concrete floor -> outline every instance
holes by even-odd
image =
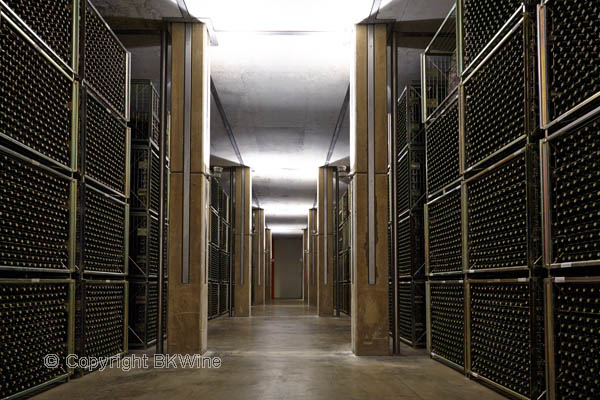
[[[338,318],[319,318],[299,301],[281,301],[274,305],[253,308],[253,318],[222,318],[209,322],[209,354],[221,357],[223,365],[218,369],[137,369],[125,372],[119,369],[110,369],[94,373],[53,388],[39,395],[36,399],[184,399],[203,398],[213,400],[258,399],[262,400],[281,399],[425,399],[429,400],[502,399],[500,395],[481,385],[467,379],[459,373],[429,358],[424,351],[402,347],[403,355],[395,357],[355,357],[350,350],[350,319],[346,317]]]

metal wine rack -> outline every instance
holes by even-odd
[[[117,275],[123,276],[128,274],[129,206],[123,199],[104,192],[82,181],[78,191],[78,214],[77,267],[80,273],[89,274]]]
[[[220,286],[218,282],[209,282],[208,285],[208,318],[211,319],[219,316],[219,298],[220,300],[219,291],[219,286]]]
[[[426,322],[425,285],[425,281],[417,281],[411,280],[398,282],[398,336],[401,341],[413,347],[417,347],[425,345],[426,339]]]
[[[480,63],[505,32],[519,17],[525,10],[523,3],[532,3],[532,0],[457,0],[458,29],[459,61],[459,71],[464,74]]]
[[[150,142],[158,149],[160,141],[160,100],[158,92],[150,80],[131,80],[131,106],[130,125],[132,129],[132,140],[144,143]]]
[[[147,348],[155,343],[157,338],[158,299],[158,281],[143,281],[129,280],[129,347],[134,348]]]
[[[443,193],[448,187],[455,186],[459,181],[461,176],[459,156],[459,118],[458,95],[456,91],[449,96],[446,102],[438,107],[435,112],[431,114],[430,118],[425,127],[426,137],[426,189],[429,199],[433,198]]]
[[[591,267],[600,266],[600,230],[597,225],[600,208],[600,193],[599,189],[600,175],[600,107],[592,113],[551,134],[542,141],[542,175],[544,222],[544,248],[545,266],[552,268]]]
[[[0,139],[9,144],[43,158],[47,162],[71,171],[76,167],[76,127],[78,86],[71,75],[61,68],[13,21],[5,13],[4,9],[0,7],[0,66],[0,99]]]
[[[72,73],[76,71],[78,59],[77,44],[79,0],[48,0],[44,1],[34,0],[0,0],[0,7],[32,37],[36,40],[36,44],[43,47],[45,52],[53,56],[62,67]]]
[[[409,145],[406,151],[399,155],[396,168],[396,182],[395,189],[397,194],[396,207],[399,216],[409,210],[421,209],[425,196],[425,151],[423,146],[415,147]]]
[[[600,42],[600,27],[597,16],[600,5],[599,0],[544,0],[538,10],[538,23],[540,78],[540,97],[541,125],[547,128],[580,112],[585,110],[587,106],[595,104],[600,96],[600,81],[595,67],[598,56],[598,46]]]
[[[75,251],[75,229],[76,223],[75,210],[77,187],[73,179],[23,156],[7,148],[0,146],[0,220],[0,270],[19,270],[33,272],[57,272],[68,273],[74,271]]]
[[[459,186],[449,191],[444,195],[427,203],[425,207],[425,272],[427,276],[457,274],[461,274],[463,270],[462,261],[461,221],[461,192]]]
[[[422,111],[422,121],[427,122],[436,109],[444,103],[446,98],[458,87],[459,81],[457,55],[456,28],[456,3],[446,17],[442,24],[425,50],[421,55],[421,93],[423,93],[421,109]]]
[[[80,149],[79,158],[80,170],[87,180],[103,186],[107,190],[112,191],[118,195],[125,197],[129,197],[130,184],[129,180],[130,152],[130,132],[125,121],[121,119],[113,112],[103,104],[102,100],[96,96],[91,88],[82,87],[81,92],[80,123]]]
[[[422,132],[421,97],[421,88],[417,85],[409,85],[405,87],[398,100],[397,141],[397,146],[398,152],[402,151],[407,144],[412,145],[424,145],[424,136]]]
[[[158,154],[150,145],[133,145],[131,155],[132,164],[131,171],[131,179],[132,183],[131,196],[131,207],[133,211],[150,211],[157,216],[160,208],[160,159]]]
[[[403,278],[422,278],[424,275],[424,236],[423,211],[418,209],[400,217],[397,226],[397,249],[398,277]]]
[[[4,355],[0,376],[0,397],[4,399],[28,396],[32,393],[57,382],[69,380],[70,371],[66,364],[66,356],[73,353],[74,317],[74,281],[70,279],[15,279],[11,280],[1,279],[0,284],[0,314],[2,323],[0,327],[0,354]],[[58,356],[58,364],[56,368],[48,368],[43,364],[47,354],[54,354]]]
[[[128,282],[123,281],[90,280],[82,279],[77,281],[75,350],[79,357],[110,357],[125,354],[128,350]],[[89,370],[79,369],[79,373],[91,372]]]
[[[447,281],[435,281],[431,280],[426,282],[427,332],[427,350],[433,358],[461,371],[465,370],[466,345],[465,336],[465,284],[463,280]]]
[[[82,0],[80,5],[81,9],[80,42],[80,57],[79,74],[84,83],[95,91],[121,118],[129,121],[130,74],[130,54],[124,47],[110,28],[89,0]]]
[[[154,279],[158,277],[158,273],[160,256],[159,222],[158,218],[148,213],[136,212],[131,212],[131,220],[129,273],[131,277]]]
[[[543,284],[539,278],[520,278],[514,279],[467,280],[467,338],[469,345],[467,361],[467,370],[471,376],[519,399],[538,399],[545,389],[544,328]]]
[[[598,378],[598,354],[600,350],[600,290],[600,278],[596,277],[576,278],[557,277],[545,279],[546,310],[547,314],[546,321],[547,388],[548,400],[579,398],[596,398],[600,390],[600,382]]]
[[[535,73],[535,43],[533,39],[533,24],[526,13],[521,19],[472,73],[463,79],[461,117],[461,171],[467,173],[476,168],[480,167],[482,163],[489,162],[491,157],[509,149],[531,137],[537,132],[534,107],[536,98]]]
[[[541,255],[541,233],[539,203],[539,164],[537,148],[532,145],[527,145],[507,158],[495,164],[463,182],[463,265],[466,273],[497,271],[531,270],[537,265]]]

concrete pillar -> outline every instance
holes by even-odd
[[[318,263],[317,272],[317,312],[319,316],[333,316],[334,312],[333,296],[334,260],[335,242],[334,233],[335,218],[334,213],[334,186],[335,168],[331,167],[319,167],[317,194],[317,257]]]
[[[308,230],[306,227],[303,231],[303,272],[302,270],[303,276],[303,303],[308,305],[309,299],[309,285],[308,262],[309,258],[308,247]]]
[[[272,279],[273,275],[272,264],[272,233],[271,229],[266,228],[265,231],[265,288],[265,304],[270,304],[271,302],[272,285],[273,285]]]
[[[247,317],[251,316],[251,293],[252,279],[251,272],[252,250],[252,189],[251,170],[247,167],[235,167],[235,201],[234,232],[234,277],[235,281],[234,286],[234,317]]]
[[[386,25],[381,24],[375,25],[356,25],[355,50],[355,58],[352,64],[350,94],[350,159],[352,178],[351,184],[352,204],[351,214],[352,222],[352,270],[353,274],[351,319],[352,323],[352,349],[355,355],[389,355],[388,320],[388,245],[387,232],[388,210],[387,179],[387,147],[388,143],[387,126],[387,76]]]
[[[264,209],[260,208],[255,208],[254,217],[255,218],[254,225],[253,248],[253,263],[254,267],[253,271],[254,299],[253,305],[264,305],[266,292],[265,287],[265,218]]]
[[[209,63],[208,56],[209,46],[206,25],[199,23],[172,23],[172,88],[171,113],[172,119],[171,146],[170,212],[171,220],[169,231],[169,290],[168,354],[203,354],[207,348],[207,326],[208,304],[207,269],[209,198],[209,183],[208,179],[210,143],[209,128],[210,104]]]
[[[317,308],[317,245],[316,237],[317,209],[313,208],[309,210],[308,225],[308,254],[309,258],[308,262],[309,274],[309,305]]]

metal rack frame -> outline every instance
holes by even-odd
[[[398,127],[402,120],[404,120],[406,132],[406,140],[403,146],[397,149],[397,155],[406,150],[406,145],[424,146],[424,138],[421,107],[421,89],[420,85],[414,84],[408,84],[401,93],[397,101]],[[404,97],[406,101],[405,108],[399,107]],[[402,115],[402,119],[399,117]]]
[[[160,103],[160,98],[157,90],[151,80],[147,79],[131,79],[130,110],[136,102],[134,100],[134,90],[140,90],[133,87],[136,86],[146,86],[150,93],[150,105],[149,103],[150,110],[147,111],[149,120],[145,139],[136,139],[132,134],[132,142],[136,144],[147,144],[149,141],[153,147],[158,151],[159,145],[154,139],[153,125],[152,122],[156,121],[159,126],[159,137],[160,135],[160,111],[157,109],[158,113],[155,113],[154,106],[154,102]],[[130,125],[132,125],[135,121],[130,114]],[[132,130],[136,131],[133,127]]]
[[[598,108],[579,118],[556,132],[549,134],[545,138],[540,141],[541,157],[540,156],[542,183],[542,208],[543,212],[542,217],[543,246],[544,264],[546,268],[553,269],[580,267],[600,266],[600,260],[593,260],[556,263],[553,261],[554,257],[552,224],[553,216],[552,217],[553,196],[552,159],[553,151],[552,144],[554,140],[563,136],[568,135],[574,130],[581,128],[590,123],[596,120],[600,117],[600,106]]]
[[[421,98],[422,102],[421,109],[423,122],[427,123],[431,117],[446,101],[458,87],[459,81],[458,61],[457,34],[457,4],[455,3],[447,15],[436,33],[424,51],[420,56],[421,90],[422,95]],[[454,64],[457,68],[456,87],[451,86],[449,82],[447,83],[446,96],[441,96],[429,98],[427,89],[429,80],[428,67],[430,57],[448,57],[451,59],[456,56]],[[441,50],[436,48],[437,43],[444,33],[451,25],[454,25],[455,37],[455,45],[454,50]],[[437,80],[433,77],[436,86],[445,80],[449,81],[450,74],[440,70],[436,67],[438,73],[446,75],[444,79]],[[435,107],[432,103],[430,100],[435,100]]]
[[[160,208],[160,182],[155,182],[153,175],[154,163],[158,163],[160,169],[160,158],[157,151],[152,145],[149,145],[131,144],[130,160],[135,163],[134,168],[131,168],[130,176],[130,180],[134,188],[130,193],[132,211],[139,211],[148,212],[158,216],[159,211],[152,207],[152,200],[158,196],[158,202]],[[140,167],[140,162],[136,156],[146,152],[146,167]],[[145,187],[136,187],[144,181]],[[140,191],[146,192],[140,195]],[[158,190],[157,194],[153,188]],[[145,171],[145,178],[142,171]],[[138,203],[142,207],[137,207]]]
[[[482,60],[485,56],[502,37],[506,30],[513,25],[526,10],[523,3],[508,20],[504,24],[481,50],[469,64],[465,66],[464,57],[464,7],[464,0],[457,0],[456,6],[457,22],[457,47],[458,71],[459,75],[464,76],[470,74],[472,69],[479,67],[479,63],[486,62]]]
[[[497,389],[510,396],[522,400],[532,400],[541,398],[545,391],[543,387],[537,388],[534,381],[536,373],[545,373],[545,367],[540,367],[540,362],[544,362],[544,350],[539,354],[535,351],[536,345],[536,339],[541,339],[543,347],[544,335],[544,314],[543,309],[544,303],[542,291],[542,287],[543,281],[539,278],[516,278],[512,279],[467,279],[465,282],[465,328],[467,345],[466,370],[467,376],[482,382]],[[472,325],[471,320],[471,283],[494,284],[522,284],[526,283],[530,286],[528,290],[529,296],[529,329],[530,335],[528,343],[529,347],[530,377],[529,377],[531,393],[527,396],[516,392],[478,373],[473,371],[471,367],[471,359],[472,355],[471,344],[471,329]]]
[[[555,285],[574,283],[592,283],[600,285],[600,277],[554,277],[544,279],[545,305],[546,324],[545,325],[546,373],[546,381],[547,395],[549,400],[554,400],[557,398],[556,377],[557,368],[556,361],[556,347],[555,326],[555,308],[554,289]]]
[[[551,110],[552,104],[551,98],[552,86],[552,79],[551,68],[552,62],[549,37],[553,34],[549,32],[548,21],[548,12],[552,7],[552,0],[543,0],[537,7],[537,26],[538,68],[539,92],[540,126],[544,129],[548,129],[553,126],[562,122],[566,122],[571,118],[595,103],[600,99],[600,92],[595,93],[567,111],[560,115],[553,115]]]
[[[399,292],[401,286],[411,286],[411,296],[409,304],[411,308],[411,337],[403,336],[398,330],[398,339],[402,342],[414,348],[422,347],[426,345],[427,332],[426,319],[426,298],[425,281],[421,280],[411,280],[407,281],[398,281]],[[418,297],[421,297],[421,302],[416,301]],[[400,306],[398,312],[400,314]],[[420,324],[420,330],[418,328]],[[419,305],[420,309],[417,308]],[[400,304],[400,299],[398,301]]]
[[[156,331],[157,335],[153,339],[149,337],[149,328],[150,326],[148,322],[149,311],[149,307],[152,300],[150,297],[150,286],[156,286],[156,298],[154,299],[158,313],[163,312],[164,311],[158,310],[158,281],[156,280],[151,281],[147,280],[129,280],[129,292],[132,296],[129,300],[129,310],[128,330],[133,336],[129,335],[129,348],[139,348],[146,349],[156,343],[158,335],[158,331]],[[135,326],[131,326],[135,322],[136,312],[136,304],[139,304],[136,296],[134,286],[138,285],[144,285],[144,308],[143,331],[138,330]]]
[[[538,234],[541,229],[541,221],[538,201],[539,195],[539,163],[537,150],[534,145],[527,145],[509,156],[485,169],[473,176],[463,181],[461,186],[462,196],[462,216],[463,220],[462,224],[463,260],[463,273],[507,272],[512,271],[532,271],[541,264],[541,242]],[[468,187],[470,183],[475,181],[520,156],[523,156],[523,161],[525,165],[526,195],[525,201],[527,205],[526,209],[527,227],[526,237],[527,243],[527,265],[501,268],[475,269],[470,268],[469,251],[469,192]]]
[[[49,284],[64,283],[69,285],[69,291],[68,295],[69,303],[68,307],[67,340],[66,346],[67,346],[66,354],[73,354],[74,350],[75,322],[75,281],[72,279],[0,279],[0,285],[9,284],[23,285],[24,284]],[[54,378],[46,382],[26,389],[3,399],[4,400],[12,400],[23,397],[36,392],[53,384],[64,381],[68,381],[73,373],[73,370],[67,367],[67,373]]]
[[[438,197],[424,204],[424,232],[425,242],[424,246],[425,252],[425,276],[429,277],[440,276],[462,275],[464,272],[464,268],[461,263],[461,268],[454,271],[432,272],[430,257],[430,225],[429,210],[431,205],[461,189],[461,182],[459,181],[456,186]],[[462,210],[461,213],[461,251],[462,249],[462,231],[464,224],[462,221]],[[461,209],[462,199],[462,195],[459,194],[458,208]]]
[[[129,230],[130,226],[129,218],[130,216],[129,205],[125,199],[114,196],[90,185],[85,179],[79,182],[78,196],[79,200],[78,209],[78,228],[80,245],[78,246],[76,271],[84,275],[90,275],[118,277],[122,277],[127,275],[129,271],[128,265],[129,253],[129,238],[130,234]],[[86,206],[87,198],[86,193],[88,189],[100,196],[106,197],[110,201],[116,203],[124,208],[123,237],[123,268],[121,272],[110,272],[87,270],[84,262],[86,249],[84,234],[86,227],[86,217],[87,219]]]
[[[428,128],[435,124],[437,120],[443,117],[447,112],[451,112],[451,108],[454,107],[454,103],[457,102],[458,115],[457,116],[459,122],[460,120],[461,101],[461,93],[458,87],[451,91],[441,104],[436,108],[434,112],[430,114],[425,126],[426,139],[425,154],[425,191],[427,194],[427,199],[432,199],[436,197],[441,196],[452,190],[458,184],[459,184],[462,177],[461,170],[462,161],[461,160],[462,156],[460,138],[460,121],[459,123],[459,129],[456,133],[458,141],[458,146],[456,149],[456,153],[458,165],[458,176],[452,181],[445,184],[441,189],[431,192],[429,187],[430,153],[428,143],[429,139],[429,135],[427,134]]]
[[[130,101],[131,87],[130,83],[131,79],[131,53],[126,49],[98,11],[91,2],[90,0],[81,0],[79,14],[80,18],[79,39],[79,56],[80,62],[78,68],[78,72],[81,79],[88,87],[92,87],[99,97],[112,108],[115,113],[128,122],[129,120]],[[88,9],[98,17],[106,29],[107,33],[114,39],[116,44],[121,47],[126,56],[125,78],[125,88],[124,110],[119,110],[109,101],[105,97],[100,90],[90,83],[86,73],[85,47],[86,39],[86,12]]]
[[[72,86],[71,99],[72,99],[71,122],[71,128],[69,144],[70,148],[70,158],[69,165],[65,164],[53,159],[52,157],[32,148],[0,131],[0,138],[14,146],[17,146],[25,151],[42,160],[47,164],[71,173],[75,171],[78,163],[77,158],[78,153],[77,149],[78,145],[78,131],[79,85],[72,74],[69,74],[59,63],[45,51],[49,49],[42,48],[40,44],[30,37],[27,32],[31,35],[33,32],[21,27],[6,14],[9,10],[0,3],[0,25],[7,23],[10,25],[10,29],[14,31],[33,47],[31,52],[41,57],[51,64],[50,68],[54,68],[71,82]]]
[[[468,349],[466,331],[466,322],[465,301],[467,297],[467,286],[465,281],[460,276],[460,279],[454,280],[429,280],[425,282],[426,298],[426,348],[432,359],[439,361],[448,366],[462,373],[466,374],[467,356]],[[463,333],[462,337],[463,341],[463,365],[460,365],[436,353],[432,343],[432,327],[431,304],[431,285],[447,285],[449,284],[458,284],[463,286],[462,308],[463,312]]]
[[[417,209],[422,209],[422,205],[426,198],[426,154],[424,145],[409,145],[398,154],[397,158],[395,178],[396,179],[393,183],[393,188],[397,193],[398,187],[398,182],[405,181],[407,184],[408,208],[400,210],[396,210],[396,218],[402,218],[410,212],[413,212]],[[407,174],[404,177],[400,176],[398,169],[406,157],[406,170],[402,171]],[[398,195],[396,194],[396,207],[397,209]],[[423,135],[425,131],[420,131]]]
[[[85,319],[87,312],[87,306],[86,285],[93,285],[110,284],[123,286],[123,334],[122,351],[111,356],[123,356],[129,351],[128,344],[129,290],[129,285],[127,281],[123,280],[96,280],[82,279],[77,281],[77,289],[80,293],[80,298],[76,302],[76,309],[79,314],[80,322],[79,327],[76,323],[75,330],[76,330],[75,339],[75,352],[80,356],[88,356],[82,344],[85,340],[88,334]],[[82,375],[92,371],[86,371],[79,368],[76,372]]]
[[[64,60],[36,33],[34,29],[28,26],[24,17],[18,15],[17,11],[11,9],[6,0],[0,0],[0,10],[7,16],[18,24],[19,24],[20,28],[27,32],[27,35],[34,39],[37,45],[41,46],[43,48],[43,52],[51,56],[56,62],[61,64],[60,68],[74,75],[78,69],[79,57],[79,50],[78,46],[79,36],[79,0],[66,0],[72,4],[72,27],[71,31],[72,37],[71,47],[72,45],[71,65],[69,65],[68,60]]]
[[[4,270],[9,271],[35,272],[54,273],[71,273],[75,272],[76,247],[77,205],[77,183],[73,178],[46,166],[42,165],[35,161],[10,149],[0,145],[0,154],[5,153],[12,157],[30,164],[66,181],[69,186],[70,197],[68,206],[69,214],[69,220],[68,224],[69,228],[67,249],[68,255],[68,264],[65,269],[61,270],[56,269],[36,268],[17,267],[0,265],[0,271]]]
[[[133,252],[134,248],[132,245],[129,252],[128,262],[134,266],[128,269],[129,277],[135,279],[158,279],[159,265],[156,266],[157,273],[150,273],[150,244],[152,240],[152,232],[154,229],[158,230],[160,222],[157,216],[146,212],[135,211],[130,213],[131,220],[137,217],[144,218],[146,223],[145,228],[139,228],[131,222],[131,228],[129,242],[134,244],[137,236],[141,237],[145,236],[145,268],[144,268],[138,264],[142,264],[137,260],[133,258],[138,256]],[[156,243],[156,248],[159,249],[160,243]],[[157,257],[160,259],[160,252]]]
[[[468,75],[464,75],[460,86],[459,115],[459,145],[460,151],[459,158],[461,165],[460,170],[462,175],[468,175],[474,173],[497,158],[524,143],[528,143],[536,137],[537,129],[534,108],[537,96],[535,65],[535,55],[532,49],[534,24],[530,17],[520,11],[516,16],[520,17],[512,27],[489,52],[485,57]],[[523,105],[524,121],[524,130],[520,136],[498,148],[487,152],[487,156],[471,165],[467,164],[467,152],[466,148],[467,138],[466,116],[467,112],[467,88],[471,79],[491,60],[492,60],[508,41],[517,33],[522,28],[523,55],[524,67],[523,75],[525,84],[523,89],[524,101]]]
[[[96,94],[92,88],[84,85],[81,89],[80,99],[81,103],[79,116],[80,120],[79,125],[80,129],[79,140],[80,151],[79,154],[80,174],[88,181],[116,195],[128,199],[130,196],[131,176],[131,129],[127,127],[127,123],[119,116]],[[100,178],[94,178],[89,175],[87,171],[87,167],[86,152],[88,132],[87,127],[87,105],[88,97],[99,104],[98,105],[107,111],[117,122],[123,126],[125,138],[125,145],[124,149],[125,153],[124,180],[124,187],[119,191],[111,187]]]

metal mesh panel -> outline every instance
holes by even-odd
[[[600,118],[597,117],[591,121],[551,141],[552,151],[552,158],[551,175],[553,180],[552,185],[552,234],[553,258],[550,262],[557,263],[589,261],[600,261],[600,227],[598,223],[600,212],[600,138]]]
[[[527,211],[527,184],[525,154],[521,154],[500,167],[492,170],[488,173],[477,179],[468,183],[468,229],[469,269],[475,270],[480,269],[515,267],[528,266],[527,249],[528,238]]]
[[[600,383],[597,372],[598,368],[598,344],[600,340],[600,332],[597,327],[600,326],[600,282],[566,282],[554,285],[553,296],[554,308],[550,317],[554,319],[554,336],[555,344],[554,348],[556,385],[557,398],[564,399],[583,397],[594,398],[600,391]]]
[[[82,29],[83,37],[83,79],[99,93],[123,118],[126,114],[127,80],[128,73],[127,68],[127,53],[110,29],[88,0],[85,0],[85,21]]]
[[[151,140],[158,145],[160,141],[160,101],[158,93],[150,81],[133,81],[131,84],[131,110],[130,125],[132,128],[132,138],[135,140],[146,141]]]
[[[35,0],[5,0],[9,7],[39,37],[70,67],[72,66],[73,40],[73,0],[47,0],[43,1]]]
[[[85,281],[80,281],[77,293],[81,308],[77,315],[76,321],[77,331],[76,341],[78,349],[78,356],[108,357],[123,353],[125,349],[124,336],[126,320],[125,318],[127,303],[125,282]]]
[[[158,290],[157,282],[137,281],[130,281],[130,299],[129,306],[130,312],[129,323],[129,327],[132,332],[129,334],[130,346],[135,347],[146,347],[156,340],[157,317],[158,307]]]
[[[427,146],[427,187],[429,194],[435,193],[452,183],[457,181],[460,177],[459,152],[458,98],[456,98],[428,124],[426,128]]]
[[[127,146],[127,126],[107,109],[86,90],[84,110],[85,120],[84,137],[83,141],[84,145],[79,160],[85,164],[83,170],[86,175],[115,190],[121,194],[125,193]]]
[[[0,66],[0,133],[9,137],[67,167],[71,167],[72,110],[73,82],[60,71],[11,26],[6,18],[1,18],[0,25]]]
[[[69,206],[71,180],[54,174],[43,168],[30,163],[0,148],[0,266],[15,268],[40,268],[54,270],[66,270],[69,266],[68,248],[70,215]]]
[[[399,282],[398,287],[398,322],[399,336],[414,346],[423,344],[425,331],[425,309],[424,286],[424,282]]]
[[[131,259],[129,271],[131,276],[155,277],[158,275],[159,253],[159,231],[158,219],[153,216],[149,216],[145,214],[136,213],[131,215],[131,232],[130,249]]]
[[[598,17],[600,1],[596,0],[551,0],[548,4],[548,38],[548,54],[550,58],[548,63],[550,75],[551,119],[557,118],[594,95],[600,92],[600,82],[596,65],[600,54],[599,48],[600,42],[600,26]]]
[[[431,317],[431,352],[459,366],[464,367],[464,356],[465,352],[464,341],[464,285],[462,281],[456,281],[454,282],[431,282],[431,295],[430,309]]]
[[[486,63],[470,77],[464,86],[465,98],[465,152],[467,168],[471,167],[527,133],[525,105],[526,98],[524,53],[523,42],[523,25],[521,25]]]
[[[158,213],[160,209],[160,160],[158,155],[155,151],[151,151],[152,156],[151,161],[150,191],[150,209]]]
[[[486,46],[509,20],[522,4],[523,0],[463,0],[463,6],[462,18],[463,24],[463,33],[464,37],[463,42],[464,60],[465,66],[469,65],[483,50]]]
[[[462,272],[462,251],[461,228],[461,194],[460,190],[456,190],[428,205],[428,217],[429,231],[428,235],[429,245],[429,273],[452,272]]]
[[[65,360],[69,350],[69,317],[72,311],[69,302],[70,284],[65,282],[49,283],[41,283],[0,281],[0,306],[2,318],[1,332],[3,339],[0,343],[0,354],[5,355],[0,372],[0,397],[5,398],[44,383],[68,373]],[[48,354],[56,354],[61,362],[56,368],[45,368],[44,357]]]
[[[81,185],[80,189],[83,202],[80,206],[83,219],[83,228],[82,242],[79,247],[83,250],[82,260],[84,271],[89,272],[101,272],[124,273],[125,257],[125,232],[126,206],[115,199],[92,189],[87,186]]]

